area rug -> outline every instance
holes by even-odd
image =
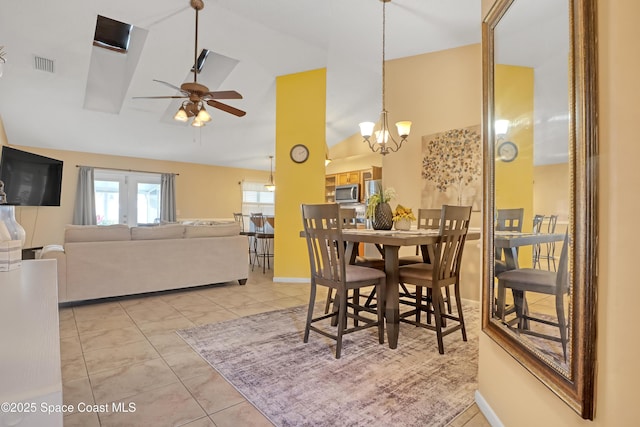
[[[306,305],[178,331],[181,337],[276,426],[444,426],[473,403],[477,382],[479,315],[478,303],[463,302],[468,341],[463,343],[459,330],[444,338],[445,355],[438,354],[435,332],[401,323],[397,349],[390,349],[387,343],[379,344],[375,327],[344,336],[341,359],[334,359],[335,343],[312,331],[308,344],[303,343],[303,336]]]

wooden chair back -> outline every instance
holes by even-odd
[[[462,256],[470,221],[471,211],[471,206],[451,206],[445,205],[442,209],[439,232],[441,237],[439,242],[434,245],[433,275],[434,281],[439,281],[443,286],[448,284],[458,282]]]
[[[418,209],[417,229],[432,229],[439,230],[440,226],[441,215],[442,209]]]
[[[497,214],[497,221],[495,227],[495,231],[507,231],[522,232],[523,221],[524,213],[524,208],[517,208],[515,209],[498,209]]]
[[[342,220],[342,229],[353,229],[357,228],[357,214],[355,208],[340,208],[339,212]]]
[[[304,205],[301,206],[304,227],[311,269],[311,276],[317,283],[331,286],[331,282],[341,284],[345,275],[345,246],[342,234],[342,220],[339,205],[333,204]]]

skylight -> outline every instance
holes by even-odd
[[[132,25],[121,22],[113,19],[98,15],[97,18],[93,45],[122,53],[127,53],[129,46],[130,36]]]

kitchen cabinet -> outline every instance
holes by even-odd
[[[326,175],[325,180],[325,199],[327,203],[335,202],[335,190],[337,177],[334,173],[333,175]]]
[[[325,180],[325,200],[329,203],[335,201],[335,187],[339,185],[354,184],[360,184],[360,201],[365,203],[364,196],[365,181],[382,178],[382,168],[380,167],[373,166],[368,169],[343,172],[335,174],[326,175]]]
[[[360,183],[360,172],[358,171],[349,171],[351,172],[346,172],[338,174],[337,177],[338,185],[355,184]]]

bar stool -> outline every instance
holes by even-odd
[[[256,256],[252,265],[252,272],[256,262],[260,265],[260,258],[262,258],[263,273],[265,273],[267,266],[271,269],[271,264],[270,260],[274,257],[271,251],[271,247],[274,239],[274,233],[268,231],[267,226],[268,224],[273,230],[274,226],[274,218],[265,216],[261,213],[252,213],[250,218],[255,230],[256,248]]]
[[[248,237],[249,248],[248,252],[249,256],[249,264],[253,265],[254,259],[257,255],[257,241],[255,237],[256,233],[253,231],[245,231],[244,218],[243,213],[234,213],[234,220],[240,224],[240,234]]]

